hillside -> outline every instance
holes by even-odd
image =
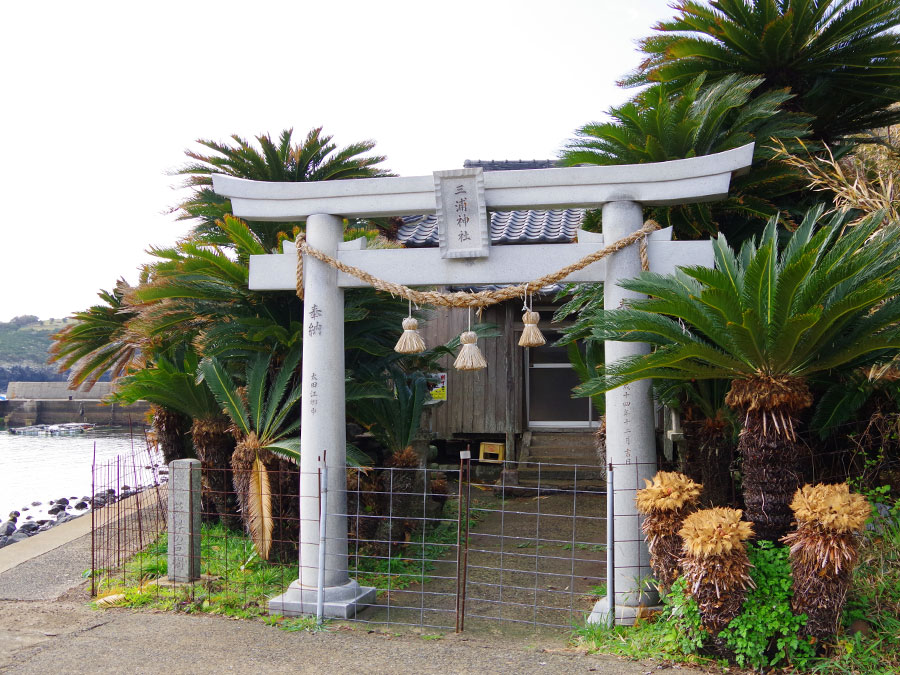
[[[52,342],[50,336],[66,325],[67,320],[40,320],[32,316],[17,317],[6,323],[0,321],[0,393],[5,393],[9,381],[57,381],[66,379],[65,375],[57,373],[56,367],[47,364],[48,350]]]

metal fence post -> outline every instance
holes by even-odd
[[[327,503],[328,471],[324,453],[320,459],[319,481],[320,497],[319,532],[319,540],[317,586],[316,617],[316,622],[319,626],[323,623],[324,603],[325,571]]]
[[[615,489],[614,472],[614,466],[611,461],[608,466],[607,477],[607,573],[607,597],[609,601],[609,625],[614,627],[616,618],[615,581],[615,526],[614,493]]]

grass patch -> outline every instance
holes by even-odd
[[[380,591],[402,590],[417,582],[422,582],[429,572],[433,570],[435,561],[444,557],[456,545],[457,527],[455,522],[441,522],[432,530],[426,533],[425,542],[421,542],[421,534],[418,542],[411,541],[401,546],[390,556],[359,556],[356,568],[351,565],[350,573],[356,577],[360,584],[374,587]]]
[[[251,618],[266,615],[268,598],[282,592],[300,574],[298,565],[273,564],[259,559],[249,538],[219,525],[203,525],[201,532],[201,573],[205,576],[193,584],[173,586],[166,583],[167,567],[168,536],[164,533],[144,551],[136,555],[114,576],[104,578],[100,585],[100,595],[107,595],[112,586],[119,586],[126,597],[128,606],[180,611],[191,613],[200,612],[244,618]]]
[[[203,578],[192,584],[174,586],[166,582],[168,539],[166,532],[117,571],[105,571],[99,582],[98,598],[121,594],[126,597],[116,606],[142,607],[191,613],[200,612],[242,618],[266,617],[266,621],[286,631],[310,630],[307,617],[289,621],[281,617],[267,617],[268,599],[283,592],[299,575],[299,566],[266,562],[259,558],[249,537],[217,525],[203,524],[201,532],[201,571]],[[457,527],[455,521],[447,521],[426,532],[423,542],[421,532],[411,535],[412,541],[394,547],[390,557],[364,556],[361,552],[356,568],[351,563],[350,574],[362,584],[373,586],[381,592],[403,589],[414,583],[422,581],[435,566],[435,561],[445,557],[456,545]],[[472,512],[469,526],[473,528],[484,515]],[[455,503],[449,502],[447,508],[455,513]]]

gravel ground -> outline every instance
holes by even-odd
[[[343,628],[312,633],[283,631],[256,621],[232,620],[220,617],[123,610],[96,611],[72,599],[54,602],[38,601],[26,602],[0,601],[0,672],[5,673],[163,673],[167,675],[228,672],[265,673],[561,673],[590,673],[644,675],[670,668],[659,664],[626,662],[609,657],[588,655],[556,646],[451,635],[437,641],[408,634],[398,635]]]

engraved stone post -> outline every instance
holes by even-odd
[[[650,574],[648,551],[640,529],[640,521],[635,502],[635,491],[644,484],[642,479],[652,477],[656,471],[656,461],[653,404],[651,397],[651,380],[647,379],[617,388],[606,393],[606,437],[607,461],[615,464],[614,523],[615,594],[616,618],[618,623],[633,623],[638,605],[653,606],[658,600],[656,593],[644,587]],[[604,306],[608,309],[619,308],[625,300],[644,296],[619,287],[617,282],[638,276],[641,271],[639,248],[636,243],[612,255],[608,260],[604,285]],[[604,204],[602,212],[602,228],[605,241],[616,241],[640,229],[643,223],[641,204],[629,201],[617,201]],[[605,341],[605,362],[612,363],[626,356],[649,353],[649,344]],[[609,612],[608,600],[598,601],[591,619],[600,622],[608,622]]]
[[[290,616],[316,613],[316,600],[319,571],[319,498],[318,475],[319,458],[325,455],[328,467],[327,514],[327,534],[324,576],[324,616],[346,618],[354,616],[358,606],[374,602],[375,590],[349,579],[346,504],[346,444],[344,344],[344,291],[338,285],[337,270],[307,255],[304,260],[304,304],[301,421],[300,534],[300,578],[293,582],[285,593],[270,600],[269,613]],[[338,216],[310,215],[307,221],[307,240],[309,245],[335,257],[343,234],[343,221]]]
[[[190,582],[200,578],[201,546],[201,528],[200,524],[201,506],[201,462],[195,459],[181,459],[170,462],[169,467],[168,498],[168,579],[174,582]]]

